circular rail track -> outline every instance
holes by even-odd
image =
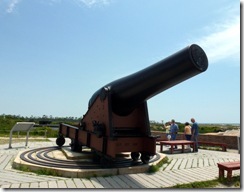
[[[100,163],[95,163],[91,157],[83,159],[73,160],[66,159],[62,159],[55,157],[53,157],[52,153],[56,151],[62,151],[62,149],[58,147],[46,147],[44,148],[39,148],[31,150],[24,152],[20,155],[20,159],[26,162],[42,166],[61,168],[74,169],[102,169],[105,167],[102,167]],[[120,168],[143,165],[143,164],[140,160],[138,161],[133,161],[132,159],[124,158],[116,158],[112,163],[110,168]],[[149,161],[149,163],[151,163],[160,159],[160,155],[158,153],[152,157]],[[86,154],[90,154],[93,152],[82,152],[80,153]]]

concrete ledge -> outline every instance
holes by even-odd
[[[13,162],[13,168],[23,170],[35,172],[39,172],[40,174],[49,175],[50,175],[73,178],[85,178],[102,176],[106,176],[119,175],[128,174],[143,173],[148,171],[150,166],[155,165],[156,165],[162,160],[167,156],[163,154],[158,154],[161,156],[158,160],[148,164],[148,165],[143,164],[145,165],[136,166],[121,168],[96,169],[69,169],[65,168],[51,167],[34,164],[29,163],[25,161],[21,160],[20,156],[23,152],[24,151],[20,152],[19,152]],[[55,152],[51,152],[54,153],[52,155],[59,159],[80,159],[91,158],[91,154],[84,154],[72,152],[68,149],[64,149],[62,154],[58,150],[56,155]],[[36,158],[38,157],[33,157]]]

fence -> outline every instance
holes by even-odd
[[[237,145],[240,145],[239,140],[240,137],[236,136],[222,135],[209,135],[201,134],[198,136],[198,140],[201,141],[216,142],[221,143],[225,143],[229,149],[238,149],[239,151],[240,146]],[[161,138],[165,138],[166,141],[166,133],[159,131],[152,131],[152,135],[157,136],[157,135],[161,137]],[[184,141],[185,137],[183,133],[179,133],[176,139],[182,140],[180,139],[183,139]]]
[[[30,129],[29,135],[32,136],[37,136],[46,138],[51,137],[57,137],[58,129],[53,129],[49,128],[45,129],[41,128],[36,128],[31,130]],[[20,131],[15,131],[17,132],[13,132],[13,137],[18,138],[20,138],[26,135],[26,132]],[[10,131],[12,130],[0,130],[0,136],[5,137],[9,137]]]

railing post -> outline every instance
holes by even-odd
[[[9,148],[12,148],[11,144],[12,142],[12,133],[13,131],[11,129],[10,133],[9,144]]]
[[[26,139],[26,143],[25,145],[27,148],[28,144],[29,132],[28,130],[27,132]]]

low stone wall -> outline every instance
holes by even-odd
[[[205,141],[212,142],[225,143],[229,149],[238,149],[238,137],[236,136],[217,135],[212,135],[200,134],[198,138],[199,141]],[[152,131],[152,135],[156,136],[160,136],[160,138],[167,140],[166,137],[166,133],[159,131]],[[179,133],[176,139],[179,140],[185,139],[185,137],[183,133]]]

